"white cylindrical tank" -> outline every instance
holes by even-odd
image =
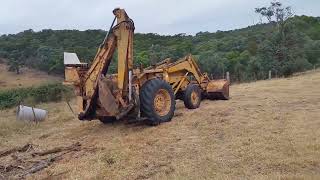
[[[40,109],[36,108],[29,107],[27,106],[19,105],[17,109],[17,120],[28,121],[44,121],[46,118],[48,114],[49,113],[45,110]]]

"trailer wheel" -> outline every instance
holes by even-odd
[[[140,110],[142,114],[142,116],[146,117],[151,125],[157,125],[163,122],[167,122],[171,120],[174,114],[175,108],[175,102],[174,93],[171,86],[166,82],[162,80],[158,79],[152,79],[145,83],[142,87],[140,93]]]
[[[184,95],[184,104],[186,108],[191,109],[195,109],[199,107],[201,102],[201,91],[198,85],[193,84],[189,84],[186,89]]]

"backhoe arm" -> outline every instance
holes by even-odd
[[[93,103],[94,98],[97,93],[98,85],[99,78],[107,72],[115,51],[118,47],[118,78],[117,85],[121,96],[124,97],[127,95],[128,89],[128,71],[132,69],[133,59],[133,42],[134,24],[123,9],[115,9],[113,12],[117,20],[117,24],[115,27],[111,28],[103,43],[102,43],[97,52],[92,64],[86,74],[83,80],[83,93],[82,95],[84,103],[83,104],[83,111],[80,115],[85,117]]]

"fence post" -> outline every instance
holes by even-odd
[[[223,67],[223,70],[222,75],[223,73],[222,77],[223,75],[222,79],[225,79],[225,71]]]
[[[226,78],[229,83],[230,81],[230,73],[228,72],[226,72]]]
[[[271,80],[272,78],[272,73],[270,69],[269,72],[268,79]]]

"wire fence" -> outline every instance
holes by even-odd
[[[229,72],[228,71],[223,74],[217,75],[213,74],[209,74],[209,77],[214,80],[221,79],[225,79],[229,81],[231,83],[239,83],[254,82],[260,80],[269,80],[277,78],[282,78],[286,76],[279,76],[277,72],[270,70],[266,72],[260,72],[261,75],[259,77],[255,74],[248,75],[247,72],[245,76],[246,77],[241,77],[241,75],[237,74],[239,75],[232,74]],[[318,71],[316,70],[320,67],[314,65],[312,69],[306,71],[293,73],[291,76],[299,75],[299,74],[312,71]]]

